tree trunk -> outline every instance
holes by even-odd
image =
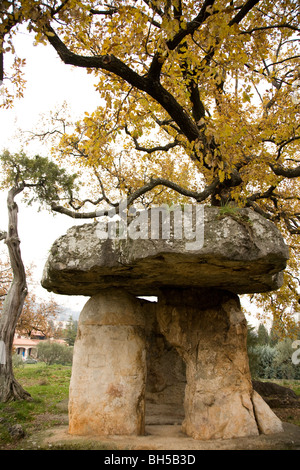
[[[18,186],[13,188],[9,191],[7,200],[8,216],[8,231],[5,242],[8,248],[11,266],[13,274],[13,280],[3,304],[3,308],[0,317],[0,402],[5,402],[12,400],[30,399],[30,394],[24,390],[14,377],[12,363],[12,351],[14,335],[17,322],[22,312],[24,302],[27,292],[26,275],[21,255],[20,246],[20,241],[18,237],[18,206],[14,200],[15,196],[23,190],[23,186]]]

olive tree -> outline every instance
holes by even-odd
[[[18,230],[18,205],[15,198],[20,194],[26,192],[28,203],[34,200],[39,202],[41,206],[49,205],[54,201],[58,201],[60,197],[67,196],[74,185],[76,176],[67,174],[65,170],[60,168],[54,163],[43,157],[37,156],[30,158],[23,152],[13,155],[5,150],[0,157],[0,163],[3,176],[1,184],[2,189],[7,188],[8,230],[0,232],[0,237],[7,245],[12,273],[12,280],[4,300],[0,314],[0,401],[4,402],[14,399],[26,399],[31,397],[16,380],[13,373],[12,362],[12,348],[16,325],[21,314],[27,293],[26,273],[22,258]]]

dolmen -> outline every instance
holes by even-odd
[[[146,423],[151,422],[151,412],[156,410],[161,422],[165,411],[165,423],[182,422],[182,431],[197,440],[224,439],[282,432],[282,423],[252,386],[247,350],[247,325],[240,303],[239,294],[259,293],[275,290],[281,286],[288,256],[288,249],[281,234],[274,224],[250,209],[232,209],[227,212],[216,207],[201,206],[201,211],[191,212],[194,238],[183,226],[191,221],[182,212],[143,210],[124,227],[121,221],[108,223],[106,232],[98,222],[73,227],[54,242],[44,269],[42,284],[47,290],[64,295],[81,295],[89,297],[80,315],[74,351],[69,400],[69,434],[78,435],[144,435]],[[159,233],[151,228],[151,219],[159,213]],[[148,301],[148,297],[158,299],[154,302]]]

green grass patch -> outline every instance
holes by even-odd
[[[71,374],[71,366],[59,365],[47,365],[43,363],[27,364],[23,367],[19,367],[14,370],[15,377],[25,390],[30,393],[32,401],[13,401],[6,403],[0,403],[0,449],[11,445],[13,440],[8,430],[10,426],[17,424],[21,424],[28,437],[38,427],[39,430],[51,426],[56,422],[61,423],[56,419],[41,419],[42,416],[48,417],[67,414],[67,410],[66,406],[60,406],[62,402],[67,402],[69,393],[69,386]]]

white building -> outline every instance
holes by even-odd
[[[15,336],[13,344],[13,349],[15,350],[16,354],[21,356],[24,361],[30,357],[36,358],[37,354],[37,346],[39,342],[39,340],[34,340],[27,338],[17,337]]]

